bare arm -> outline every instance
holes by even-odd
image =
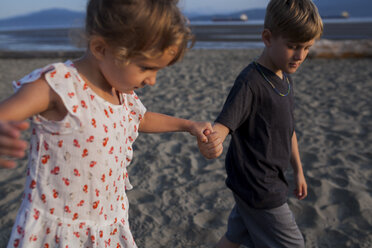
[[[300,158],[297,139],[296,133],[294,131],[292,138],[292,146],[291,159],[291,163],[294,173],[296,188],[294,193],[297,198],[301,200],[304,199],[307,195],[307,186],[305,178],[303,172],[302,164]]]
[[[10,158],[22,158],[25,154],[25,150],[27,147],[27,143],[20,139],[21,131],[25,130],[30,126],[24,120],[33,115],[39,113],[51,111],[53,107],[53,93],[43,78],[32,83],[25,85],[16,93],[0,103],[0,167],[12,168],[17,164]]]
[[[207,141],[207,137],[202,133],[206,130],[212,130],[211,124],[206,122],[196,122],[189,120],[174,117],[163,114],[151,112],[146,112],[143,118],[140,123],[139,130],[140,132],[151,133],[176,132],[188,132],[192,135],[197,136],[198,140],[205,142]]]

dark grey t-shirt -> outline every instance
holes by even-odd
[[[277,90],[282,93],[287,93],[290,81],[290,93],[286,96],[281,96],[275,92],[273,88],[264,78],[254,63],[250,63],[238,76],[229,94],[222,110],[216,121],[222,124],[230,129],[231,139],[230,145],[226,156],[227,186],[249,205],[254,208],[268,209],[278,207],[287,201],[288,184],[283,173],[290,164],[291,150],[291,140],[294,130],[293,110],[294,106],[293,97],[293,89],[291,79],[287,80],[285,76],[283,80],[264,66],[258,65],[269,81],[273,83]]]

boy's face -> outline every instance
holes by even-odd
[[[307,56],[310,48],[314,43],[315,39],[305,42],[293,42],[288,39],[284,38],[281,36],[275,37],[271,36],[270,39],[269,44],[266,44],[266,48],[270,57],[270,60],[272,64],[272,70],[277,73],[278,72],[284,72],[288,74],[291,74],[297,71],[300,66]]]

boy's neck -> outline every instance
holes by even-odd
[[[260,57],[255,61],[259,63],[259,64],[270,70],[274,73],[280,78],[283,79],[283,74],[282,70],[278,69],[274,64],[271,59],[265,51],[266,50],[264,50]]]

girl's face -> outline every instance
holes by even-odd
[[[114,88],[120,92],[127,93],[131,93],[135,90],[143,87],[147,85],[153,86],[156,82],[157,72],[162,69],[169,65],[169,64],[174,58],[177,53],[177,47],[171,47],[167,49],[161,57],[153,59],[139,58],[133,58],[129,64],[125,65],[120,65],[117,61],[113,53],[109,49],[105,54],[103,59],[100,64],[100,68],[101,72],[109,85]]]

